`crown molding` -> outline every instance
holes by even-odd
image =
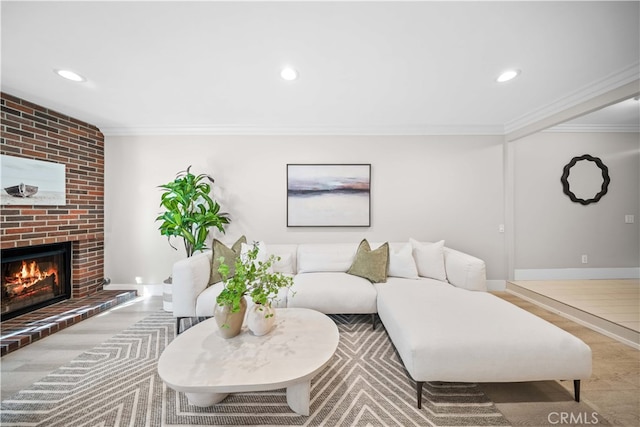
[[[603,78],[581,88],[543,107],[539,108],[506,123],[504,127],[504,133],[509,134],[517,131],[587,101],[637,80],[640,76],[640,62],[636,61],[626,67]]]
[[[588,133],[589,132],[598,132],[605,133],[609,132],[614,133],[640,133],[640,125],[618,125],[596,124],[560,124],[542,131],[542,132],[557,133],[562,133],[564,132],[569,133],[573,132],[577,133],[582,132]]]
[[[291,127],[245,126],[226,126],[208,125],[206,126],[155,126],[130,128],[120,127],[100,127],[101,132],[106,136],[195,135],[307,135],[345,135],[364,136],[387,135],[410,136],[441,135],[504,135],[504,128],[500,126],[373,126],[357,127],[313,126]]]

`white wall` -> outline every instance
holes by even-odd
[[[191,165],[194,173],[208,173],[216,179],[214,196],[234,219],[222,241],[232,241],[244,233],[249,240],[264,240],[268,243],[313,242],[359,242],[363,237],[375,241],[405,241],[410,237],[427,241],[445,240],[448,245],[486,260],[489,279],[506,279],[504,235],[498,232],[498,225],[504,223],[503,186],[503,136],[214,136],[107,136],[105,143],[105,274],[116,283],[159,283],[170,274],[172,263],[185,256],[183,250],[173,251],[159,233],[154,219],[160,213],[158,185],[172,180],[177,172]],[[372,167],[371,206],[371,228],[286,228],[286,163],[370,163]]]
[[[616,274],[640,267],[640,150],[640,139],[638,133],[561,133],[541,132],[511,143],[514,152],[515,222],[515,260],[516,278],[534,278],[526,274],[536,274],[534,270],[573,269],[589,269],[590,278],[596,278],[594,269],[620,270]],[[560,180],[564,167],[572,158],[584,154],[599,157],[608,168],[611,179],[607,194],[597,203],[586,205],[572,202],[564,193]],[[625,214],[634,214],[635,224],[625,224]],[[583,264],[580,257],[584,254],[588,255],[588,264]]]

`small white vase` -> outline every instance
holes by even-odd
[[[275,310],[270,305],[254,304],[249,310],[247,317],[247,326],[252,333],[257,336],[261,336],[270,332],[275,324]]]

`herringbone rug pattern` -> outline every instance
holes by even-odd
[[[373,331],[369,316],[331,316],[340,330],[340,343],[332,361],[312,382],[311,397],[311,414],[307,417],[293,413],[287,404],[284,390],[231,395],[221,403],[209,408],[200,408],[189,405],[184,395],[167,388],[158,377],[156,366],[159,356],[175,335],[173,318],[168,313],[160,312],[148,317],[22,391],[1,403],[1,426],[133,426],[254,425],[351,426],[461,426],[508,425],[507,421],[488,398],[472,384],[431,383],[424,386],[422,410],[416,408],[415,383],[409,378],[381,323]],[[183,328],[192,325],[187,321]]]

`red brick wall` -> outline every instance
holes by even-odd
[[[1,249],[72,241],[72,298],[87,296],[101,289],[104,276],[104,137],[97,127],[2,92],[0,101],[1,113],[1,131],[0,154],[58,163],[66,165],[66,206],[0,206],[0,245]]]

